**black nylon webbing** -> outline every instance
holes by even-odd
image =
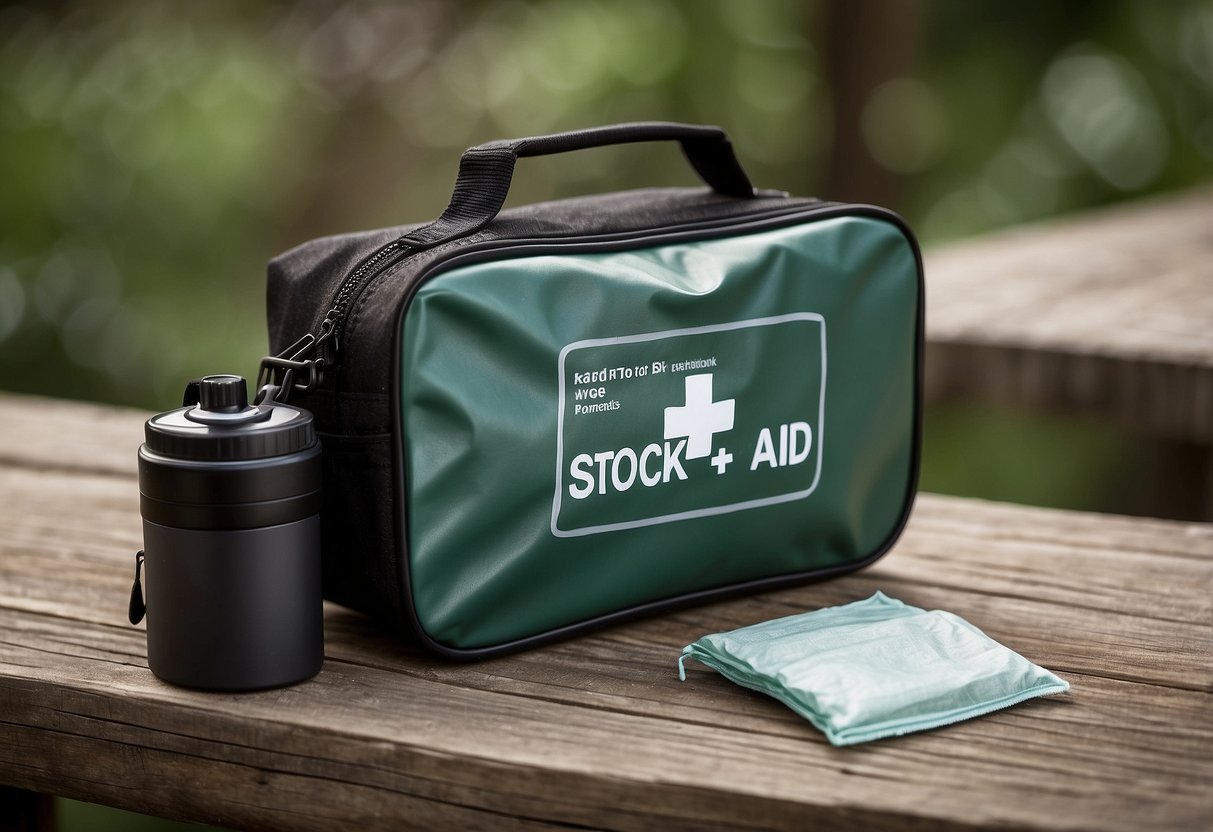
[[[415,248],[426,248],[476,231],[491,221],[501,209],[508,195],[516,160],[521,157],[545,155],[614,144],[667,140],[679,141],[687,159],[706,184],[720,194],[742,198],[752,198],[755,190],[738,161],[725,132],[717,127],[660,122],[647,122],[616,125],[544,136],[491,142],[468,149],[461,157],[458,174],[450,202],[437,220],[405,236],[403,242]]]

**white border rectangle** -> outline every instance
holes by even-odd
[[[662,331],[626,336],[590,339],[570,343],[561,350],[558,363],[559,402],[556,456],[556,483],[550,527],[553,535],[562,538],[578,537],[605,532],[635,528],[746,510],[805,498],[815,490],[820,479],[823,453],[824,419],[827,362],[826,353],[826,326],[824,318],[818,313],[800,312],[713,325]],[[819,418],[815,440],[817,444],[817,463],[814,479],[807,489],[775,496],[636,520],[563,530],[557,526],[562,494],[563,452],[563,428],[565,405],[565,363],[568,354],[577,349],[657,340],[674,337],[782,324],[801,320],[817,321],[820,325],[821,341],[821,384],[819,406]]]

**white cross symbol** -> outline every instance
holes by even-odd
[[[685,405],[678,407],[665,407],[664,412],[664,439],[687,438],[686,459],[692,459],[711,456],[714,433],[729,431],[734,427],[735,398],[714,403],[712,399],[713,375],[708,373],[685,377]]]
[[[728,464],[733,461],[733,455],[726,451],[725,447],[721,447],[710,461],[711,464],[716,467],[717,473],[719,475],[723,474]]]

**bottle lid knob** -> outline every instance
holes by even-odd
[[[229,413],[239,413],[248,408],[246,380],[240,375],[212,375],[203,377],[199,382],[198,403],[200,408],[205,411]]]
[[[202,461],[240,461],[287,455],[311,448],[317,442],[311,414],[288,404],[272,401],[255,405],[249,404],[245,377],[232,374],[217,374],[191,380],[185,390],[182,407],[156,415],[146,422],[145,431],[147,449],[153,453],[175,458]]]

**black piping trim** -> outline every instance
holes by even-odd
[[[406,632],[431,651],[448,659],[467,661],[486,659],[544,645],[654,614],[758,592],[811,583],[863,569],[883,557],[897,541],[907,525],[917,493],[921,459],[923,364],[925,328],[925,280],[920,245],[905,220],[893,211],[875,206],[819,203],[803,211],[780,215],[772,220],[747,222],[725,228],[711,227],[701,234],[685,233],[647,235],[642,230],[627,240],[613,239],[607,242],[570,238],[555,243],[548,239],[533,244],[517,240],[501,240],[479,248],[455,250],[451,256],[432,263],[415,277],[400,304],[393,336],[392,377],[389,384],[392,430],[393,475],[396,481],[392,500],[406,503],[394,506],[397,566],[408,617]],[[658,599],[504,643],[476,648],[455,648],[435,640],[422,627],[414,605],[408,563],[407,508],[399,391],[402,325],[406,313],[419,287],[426,281],[452,268],[486,260],[569,252],[625,250],[638,243],[653,244],[693,241],[791,226],[806,220],[817,221],[845,216],[866,216],[888,222],[900,230],[910,246],[917,265],[918,299],[914,360],[915,372],[911,463],[902,513],[887,539],[868,557],[852,563],[738,583]]]
[[[720,217],[695,220],[655,228],[626,230],[593,235],[594,242],[599,243],[615,240],[634,240],[638,235],[659,233],[669,234],[703,230],[719,227],[732,227],[736,222],[764,220],[803,212],[806,205],[826,204],[814,198],[798,198],[790,201],[785,192],[759,191],[754,194],[754,199],[779,198],[795,203],[791,207],[783,205],[739,212]],[[350,295],[346,302],[348,319],[343,321],[342,326],[345,337],[355,328],[362,295],[376,282],[403,266],[413,255],[446,247],[456,254],[486,247],[510,246],[519,240],[499,239],[483,240],[460,247],[461,238],[452,238],[429,244],[409,246],[382,260],[363,280],[360,287]],[[361,269],[366,262],[379,256],[381,252],[398,246],[405,237],[399,237],[369,252],[350,269],[342,284]],[[527,243],[559,242],[584,240],[585,235],[556,233],[526,238]],[[323,320],[329,315],[327,311],[314,321],[313,330],[319,332]]]

